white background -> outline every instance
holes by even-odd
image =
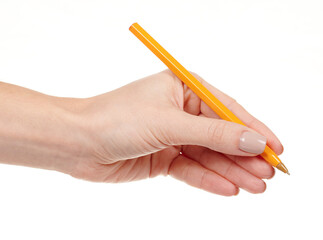
[[[322,226],[323,205],[322,186],[322,162],[323,48],[323,0],[270,0],[177,1],[99,0],[54,0],[0,0],[0,81],[12,83],[55,96],[88,97],[115,89],[135,80],[160,71],[166,68],[128,29],[132,23],[137,22],[186,67],[236,99],[248,110],[272,129],[282,141],[285,151],[281,157],[291,172],[291,177],[276,171],[276,176],[267,182],[267,192],[255,196],[242,190],[239,195],[231,198],[214,195],[188,186],[169,177],[162,177],[130,183],[120,184],[89,183],[57,172],[14,166],[0,165],[0,239],[274,239],[323,239]]]

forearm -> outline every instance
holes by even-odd
[[[28,166],[61,171],[70,174],[77,162],[86,155],[84,130],[82,132],[82,123],[77,112],[81,111],[82,100],[78,99],[67,99],[54,97],[42,94],[28,89],[13,85],[0,82],[0,163],[3,163]]]

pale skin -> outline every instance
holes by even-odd
[[[263,193],[267,187],[263,180],[273,177],[274,169],[265,161],[258,156],[240,150],[238,144],[241,131],[256,131],[267,138],[267,144],[278,154],[283,153],[283,146],[271,130],[251,115],[233,99],[212,86],[195,73],[193,73],[210,91],[247,125],[248,127],[222,120],[188,88],[168,70],[166,70],[133,82],[111,92],[88,98],[64,98],[50,96],[24,88],[6,83],[0,83],[0,162],[59,171],[81,179],[98,182],[125,182],[163,175],[169,175],[190,185],[217,194],[227,196],[237,195],[240,188],[252,193]]]

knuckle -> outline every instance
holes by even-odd
[[[216,149],[223,146],[224,145],[225,135],[227,129],[227,125],[225,121],[221,120],[214,120],[216,121],[211,121],[210,125],[209,125],[207,134],[208,138],[211,143],[211,146],[215,148]]]
[[[247,124],[249,127],[255,127],[258,122],[259,122],[255,117],[251,116],[250,119]]]
[[[232,111],[236,106],[240,106],[240,105],[237,101],[237,100],[231,97],[228,98],[230,99],[228,105],[227,103],[227,108]]]
[[[206,183],[206,175],[208,174],[207,170],[204,170],[201,176],[199,183],[198,188],[203,189],[205,188],[207,184]]]
[[[231,174],[232,176],[232,172],[233,170],[235,165],[234,162],[230,161],[228,166],[227,167],[224,171],[223,176],[226,178],[230,176]]]
[[[188,181],[190,177],[191,170],[193,166],[193,164],[192,163],[188,163],[183,167],[182,172],[183,180],[186,181]]]

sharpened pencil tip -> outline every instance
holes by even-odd
[[[280,163],[275,167],[285,173],[287,173],[289,176],[290,174],[288,170],[285,165],[281,162],[282,163]]]

